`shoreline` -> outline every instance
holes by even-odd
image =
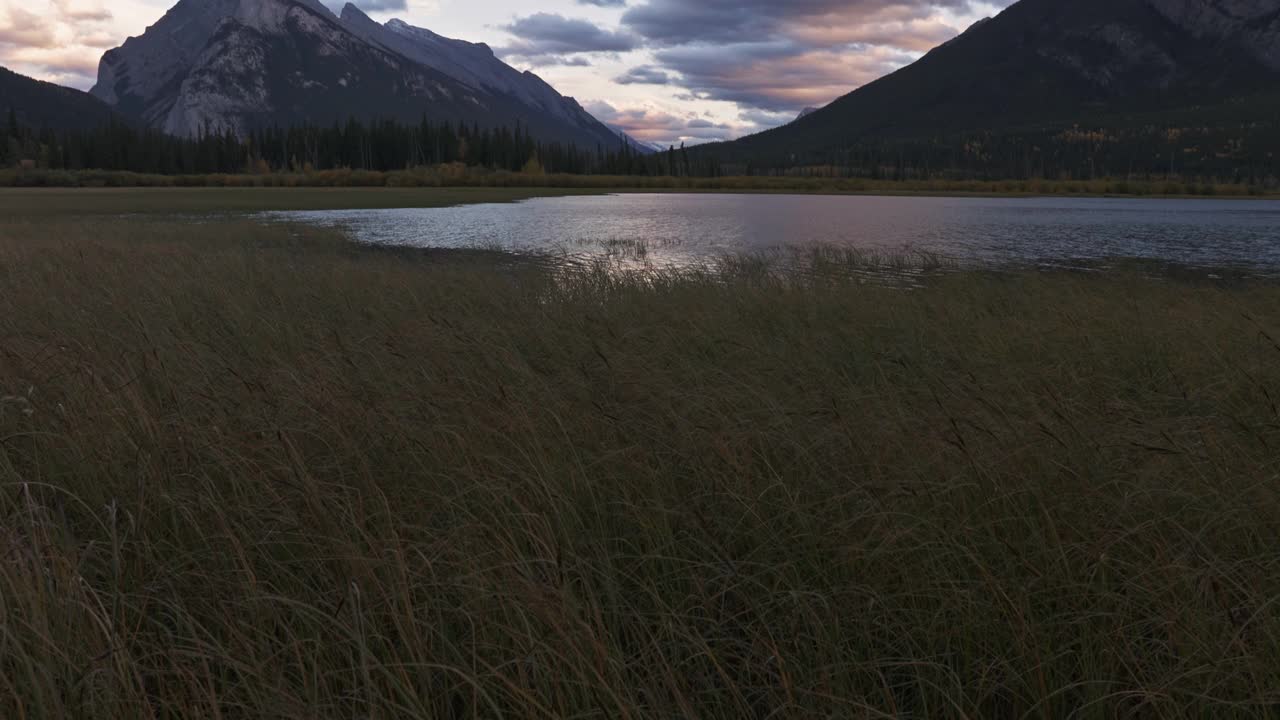
[[[768,188],[671,188],[627,187],[605,188],[563,187],[310,187],[0,187],[0,214],[12,219],[58,215],[118,215],[227,214],[276,211],[422,209],[478,204],[518,202],[536,198],[643,194],[666,195],[779,195],[845,197],[1016,199],[1026,200],[1071,198],[1129,200],[1181,200],[1280,201],[1280,194],[1248,195],[1221,195],[1018,192],[989,192],[954,190],[923,190],[876,188],[863,190]]]

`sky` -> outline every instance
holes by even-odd
[[[378,20],[398,18],[447,36],[488,43],[508,64],[537,73],[564,94],[573,96],[601,120],[619,126],[638,139],[663,145],[731,139],[789,122],[805,107],[818,107],[908,63],[983,17],[992,16],[1014,0],[359,0],[355,3]],[[0,0],[0,65],[31,76],[84,89],[92,87],[101,53],[144,31],[176,0]],[[325,1],[337,11],[342,3]]]

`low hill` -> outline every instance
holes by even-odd
[[[104,103],[84,92],[37,80],[0,67],[0,120],[6,122],[12,111],[21,125],[33,128],[49,128],[63,130],[92,128],[101,125],[114,117],[111,108]]]

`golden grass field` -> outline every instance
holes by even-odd
[[[262,209],[254,194],[136,195],[0,193],[0,596],[0,718],[1248,718],[1280,713],[1280,287],[1263,282],[1196,283],[1138,274],[942,273],[911,292],[832,273],[784,280],[749,263],[638,277],[589,268],[559,273],[474,255],[356,249],[336,234],[229,219],[93,216],[87,208]],[[325,200],[289,195],[288,208],[314,207]],[[467,196],[418,195],[419,202],[465,202]]]

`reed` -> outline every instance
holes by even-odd
[[[558,273],[470,254],[379,252],[348,246],[339,235],[241,222],[46,219],[37,223],[0,220],[0,718],[919,717],[1260,717],[1280,709],[1280,287],[1263,283],[1218,285],[1115,275],[943,272],[910,292],[836,273],[784,280],[751,262],[686,273],[613,274],[598,267]]]

